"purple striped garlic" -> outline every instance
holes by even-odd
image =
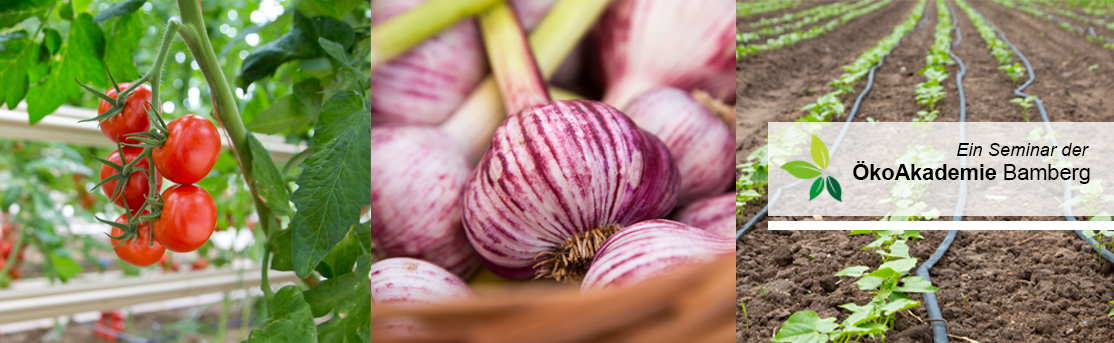
[[[676,88],[664,87],[644,92],[628,104],[624,112],[642,128],[652,133],[664,142],[677,163],[681,176],[681,182],[677,202],[677,206],[683,206],[696,200],[720,193],[730,186],[735,175],[733,165],[735,150],[734,134],[722,120],[687,93]]]
[[[694,227],[702,229],[726,237],[733,237],[736,228],[735,201],[735,195],[732,193],[726,193],[721,195],[702,199],[691,204],[685,207],[673,215],[672,219]]]
[[[510,117],[497,129],[490,146],[465,188],[464,203],[464,225],[470,241],[489,269],[502,276],[515,279],[545,276],[562,279],[579,279],[590,263],[596,249],[609,236],[623,227],[645,220],[664,217],[674,205],[679,183],[677,167],[664,144],[654,136],[637,127],[629,118],[611,106],[596,101],[574,100],[530,106]]]
[[[630,226],[613,235],[599,250],[581,285],[581,292],[589,292],[612,289],[624,289],[653,278],[682,269],[709,262],[721,255],[733,253],[735,249],[734,240],[677,222],[666,220],[649,220]]]
[[[724,14],[733,12],[732,4],[725,1],[713,0],[679,1],[645,0],[618,0],[605,14],[596,29],[598,57],[606,89],[604,102],[623,109],[635,97],[648,90],[664,86],[676,87],[685,90],[702,89],[713,95],[734,98],[735,61],[733,52],[735,23],[733,18]]]
[[[403,54],[377,67],[371,72],[369,92],[373,124],[384,123],[435,125],[447,119],[464,100],[487,72],[486,62],[474,20],[468,19],[450,27],[412,48]],[[371,25],[375,25],[422,3],[427,0],[378,0],[371,3]]]
[[[467,279],[478,267],[478,261],[462,229],[460,196],[470,173],[470,168],[457,141],[446,139],[444,131],[431,127],[386,125],[371,128],[371,203],[369,207],[372,239],[381,253],[388,257],[411,257],[429,261]]]
[[[443,122],[461,105],[488,71],[487,64],[474,20],[468,19],[448,28],[388,62],[378,66],[371,72],[369,92],[373,124],[390,123],[417,125],[435,125]],[[376,0],[371,5],[371,25],[375,25],[429,0]],[[555,0],[513,0],[518,12],[528,28],[535,26],[554,4]]]
[[[425,304],[440,304],[470,300],[475,298],[474,293],[462,280],[453,274],[437,266],[421,260],[406,258],[390,258],[373,263],[369,276],[370,282],[370,292],[373,304],[377,306],[411,306]],[[422,337],[425,331],[419,323],[402,318],[382,320],[377,323],[378,328],[396,336],[411,337]]]

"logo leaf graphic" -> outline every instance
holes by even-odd
[[[814,182],[810,188],[810,201],[814,199],[824,191],[825,187],[825,177],[818,177]]]
[[[821,169],[812,164],[804,161],[790,161],[780,167],[799,179],[811,179],[820,176],[821,172]]]
[[[829,151],[825,144],[816,136],[812,134],[811,151],[811,155],[814,161],[819,167],[821,169],[826,169],[829,163]]]
[[[827,176],[827,191],[832,197],[838,201],[842,202],[841,197],[841,191],[842,193],[841,187],[837,180],[831,176]]]

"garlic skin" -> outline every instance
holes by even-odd
[[[424,261],[408,258],[390,258],[373,263],[369,274],[370,282],[370,292],[373,304],[379,306],[410,306],[422,304],[441,304],[475,299],[475,295],[464,282],[453,274],[437,266]],[[376,322],[379,329],[383,330],[394,336],[411,337],[422,337],[426,332],[419,323],[403,318],[386,319]]]
[[[673,272],[677,270],[712,261],[719,255],[735,252],[734,240],[677,222],[668,220],[649,220],[632,225],[611,236],[598,252],[581,286],[581,293],[604,290],[628,288],[652,278]]]
[[[694,227],[702,229],[726,237],[733,237],[736,228],[735,201],[735,195],[731,193],[726,193],[721,195],[702,199],[691,204],[678,211],[673,215],[672,219]]]
[[[485,264],[496,274],[515,280],[535,277],[535,266],[544,260],[539,254],[552,251],[575,235],[599,229],[621,227],[641,221],[665,216],[674,205],[679,184],[679,174],[675,163],[662,142],[642,129],[615,108],[596,101],[575,100],[553,102],[545,105],[530,107],[510,117],[497,129],[490,146],[466,186],[464,196],[464,225],[470,241]]]
[[[447,119],[461,104],[488,71],[487,64],[479,34],[474,21],[470,19],[461,22],[422,42],[403,54],[379,66],[371,72],[369,92],[372,124],[393,123],[417,125],[435,125]],[[376,0],[371,3],[371,25],[375,25],[422,3],[427,0]]]
[[[665,143],[678,165],[681,175],[681,183],[677,202],[677,206],[683,206],[696,200],[718,194],[729,187],[735,175],[733,165],[735,150],[734,134],[723,121],[686,92],[676,88],[665,87],[648,91],[637,97],[623,111],[642,128],[654,134]]]
[[[710,87],[715,89],[703,89],[716,96],[734,95],[734,46],[735,20],[725,14],[733,12],[732,3],[717,0],[675,1],[647,0],[617,0],[605,14],[595,30],[600,66],[606,88],[604,102],[624,109],[631,99],[648,90],[663,86],[676,87],[688,91]],[[729,83],[732,90],[725,89]]]
[[[388,257],[412,257],[431,262],[463,278],[470,277],[478,267],[478,259],[466,237],[461,224],[461,203],[460,198],[471,169],[459,147],[444,137],[444,133],[436,128],[412,126],[386,125],[372,128],[371,139],[371,201],[369,211],[372,238],[380,251]]]

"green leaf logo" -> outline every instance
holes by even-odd
[[[826,190],[829,195],[838,201],[842,202],[842,188],[838,181],[832,176],[822,176],[822,170],[826,169],[830,161],[830,155],[827,146],[816,136],[812,134],[812,138],[810,150],[813,161],[815,165],[806,161],[790,161],[780,167],[795,177],[801,179],[815,179],[810,188],[809,193],[809,201],[813,200]]]

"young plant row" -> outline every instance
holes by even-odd
[[[1036,1],[1039,3],[1046,5],[1050,11],[1054,12],[1077,21],[1105,28],[1108,30],[1114,31],[1114,22],[1109,22],[1103,19],[1097,19],[1079,15],[1070,10],[1058,8],[1046,1]],[[1093,28],[1088,34],[1086,38],[1088,41],[1095,42],[1102,44],[1103,47],[1110,50],[1114,50],[1114,45],[1108,37],[1104,35],[1095,34]],[[1064,26],[1062,22],[1060,26]]]
[[[756,29],[768,26],[778,25],[784,23],[803,18],[806,18],[820,13],[827,12],[833,9],[844,7],[845,3],[840,2],[836,3],[818,6],[797,12],[793,13],[787,13],[779,17],[765,17],[748,25],[752,28]],[[863,0],[862,3],[867,3],[874,0]]]
[[[840,99],[842,95],[853,93],[855,83],[867,75],[870,69],[892,50],[901,39],[915,27],[923,14],[927,0],[920,0],[908,18],[894,28],[892,33],[882,39],[873,47],[865,51],[851,64],[841,67],[846,72],[828,84],[835,87],[835,90],[819,97],[817,102],[805,106],[801,109],[810,113],[797,121],[816,122],[824,122],[831,121],[833,117],[843,115],[845,107]]]
[[[918,104],[926,106],[924,110],[918,112],[914,122],[931,122],[938,116],[939,112],[935,107],[936,103],[945,98],[946,94],[940,82],[948,78],[946,65],[954,63],[949,56],[951,40],[952,19],[947,7],[945,1],[936,0],[938,19],[934,37],[934,41],[926,58],[926,67],[918,72],[926,76],[926,81],[916,85],[915,96]]]
[[[884,342],[886,332],[894,328],[896,321],[895,316],[897,312],[922,305],[906,294],[933,292],[938,290],[923,278],[918,276],[908,276],[917,263],[917,259],[909,255],[909,241],[924,238],[915,230],[893,230],[881,231],[855,230],[850,235],[873,234],[877,239],[860,250],[877,249],[877,253],[882,256],[883,263],[873,271],[868,266],[856,266],[845,268],[834,275],[838,277],[852,277],[859,278],[855,283],[860,290],[871,292],[873,296],[869,302],[863,305],[851,303],[838,306],[851,312],[843,321],[837,324],[835,318],[820,318],[814,311],[800,311],[791,315],[772,338],[773,342],[807,343],[824,342],[857,342],[865,336]]]
[[[763,1],[743,2],[736,2],[736,9],[737,17],[742,17],[757,14],[765,13],[789,8],[793,8],[802,4],[802,0],[761,0]]]
[[[771,27],[764,27],[755,32],[741,33],[741,43],[747,43],[758,39],[765,36],[770,36],[779,35],[789,31],[798,30],[804,27],[841,14],[858,9],[870,4],[873,0],[864,0],[854,4],[846,3],[838,3],[830,5],[822,6],[827,8],[825,10],[792,23]]]
[[[768,145],[761,147],[750,154],[747,158],[747,162],[736,166],[739,176],[736,183],[736,216],[741,216],[744,205],[751,200],[760,199],[765,192],[766,186],[768,183]]]
[[[1025,74],[1026,70],[1020,63],[1013,63],[1011,66],[1012,58],[1012,52],[1007,44],[999,38],[994,30],[979,13],[962,0],[956,0],[956,4],[965,12],[983,39],[986,43],[988,48],[997,61],[999,65],[998,69],[1006,71],[1013,83],[1016,84],[1019,80],[1021,76]]]
[[[1052,17],[1048,14],[1031,6],[1031,4],[1026,2],[1019,3],[1012,0],[990,0],[1007,8],[1016,9],[1033,16],[1045,20],[1052,20]],[[1057,23],[1057,26],[1073,34],[1084,34],[1083,30],[1075,27],[1068,23],[1062,21]]]
[[[768,39],[766,43],[761,44],[741,45],[736,48],[736,58],[739,59],[762,52],[776,50],[780,49],[786,46],[790,46],[799,42],[817,37],[826,33],[858,17],[874,11],[890,3],[893,0],[884,0],[870,6],[847,12],[837,19],[832,20],[823,25],[815,26],[807,30],[794,32],[783,34],[775,38]],[[737,34],[737,41],[741,41],[743,38],[741,34]]]

